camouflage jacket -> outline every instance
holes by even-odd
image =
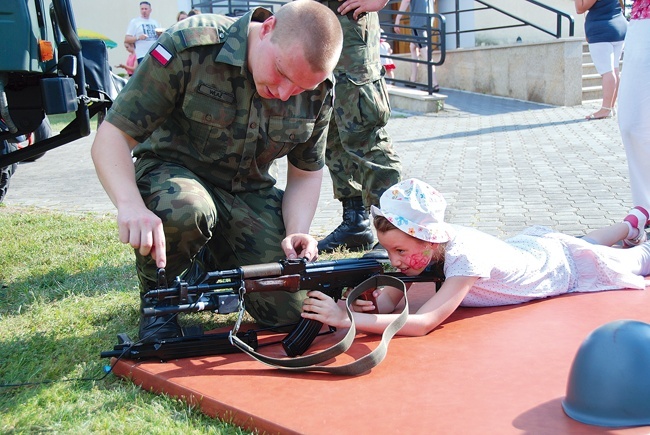
[[[343,16],[337,13],[344,33],[344,41],[341,56],[335,70],[336,80],[342,80],[346,78],[357,85],[362,85],[380,80],[383,75],[380,57],[380,25],[377,11],[363,14],[356,21],[352,17],[352,13]],[[326,2],[339,5],[339,2]]]
[[[139,142],[133,152],[136,157],[142,158],[153,154],[157,158],[185,166],[210,184],[232,192],[253,191],[275,185],[273,161],[286,155],[292,164],[302,170],[313,171],[323,167],[327,128],[332,109],[333,81],[328,79],[315,90],[304,92],[284,102],[278,99],[264,99],[257,94],[252,76],[247,67],[247,35],[251,21],[263,21],[272,14],[263,8],[255,8],[239,19],[217,15],[203,14],[181,21],[164,32],[115,101],[106,118],[111,123]]]

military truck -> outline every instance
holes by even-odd
[[[0,203],[4,199],[10,180],[19,162],[36,159],[45,152],[90,134],[91,130],[91,118],[96,117],[99,124],[124,83],[122,79],[111,72],[105,42],[98,39],[81,40],[78,36],[73,12],[70,0],[1,0],[0,5],[0,39],[4,48],[0,60]],[[53,135],[47,115],[74,113],[74,119],[58,133]]]

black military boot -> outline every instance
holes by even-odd
[[[365,208],[361,197],[356,197],[352,198],[347,198],[342,200],[343,208],[343,222],[333,231],[318,243],[318,248],[319,252],[330,252],[343,245],[352,251],[356,251],[370,248],[374,241],[374,235],[371,228],[369,213]]]
[[[141,311],[139,329],[139,339],[145,343],[155,342],[163,339],[180,337],[182,334],[181,328],[178,323],[177,314],[170,314],[154,317],[148,317],[141,314],[145,308],[153,308],[167,305],[166,303],[141,296]]]
[[[379,261],[389,260],[388,254],[386,250],[380,243],[376,243],[372,249],[364,254],[361,258],[368,258],[375,259]]]

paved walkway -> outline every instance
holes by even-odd
[[[529,225],[540,224],[574,235],[620,220],[632,205],[627,178],[627,166],[616,119],[586,121],[583,117],[597,107],[593,105],[557,107],[462,92],[442,90],[449,96],[442,112],[423,115],[394,114],[387,127],[402,160],[404,177],[418,177],[438,188],[448,200],[448,221],[473,226],[500,237],[511,236]],[[12,179],[5,203],[10,206],[32,206],[77,213],[115,214],[115,210],[96,177],[89,153],[94,134],[49,152],[37,162],[21,164]],[[315,235],[325,235],[341,222],[341,205],[332,196],[331,182],[328,175],[324,179],[317,214],[311,231]],[[282,162],[279,174],[285,172]]]

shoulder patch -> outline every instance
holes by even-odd
[[[208,45],[213,45],[221,43],[225,37],[225,32],[214,27],[192,27],[184,29],[174,33],[174,38],[178,43],[179,51],[192,47]]]
[[[156,46],[151,50],[150,55],[156,60],[164,67],[168,65],[173,57],[171,53],[163,46],[160,44],[156,44]]]

